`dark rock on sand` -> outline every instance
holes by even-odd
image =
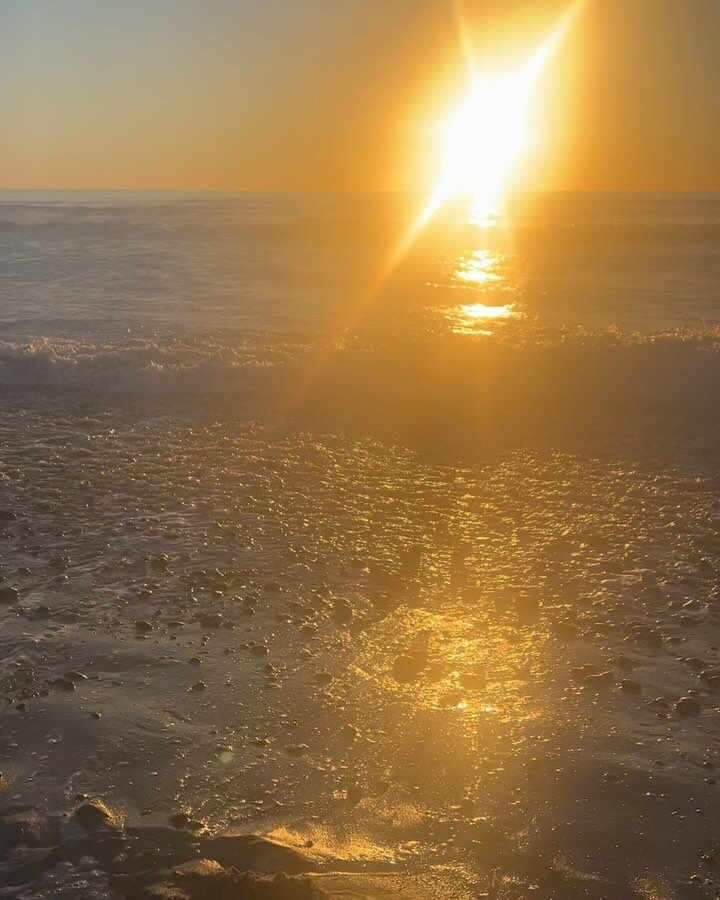
[[[314,861],[298,851],[265,838],[249,835],[220,835],[205,837],[180,829],[158,826],[137,826],[124,828],[108,807],[97,799],[83,804],[71,815],[70,822],[81,826],[79,830],[58,827],[62,817],[44,819],[32,811],[0,818],[0,853],[22,845],[47,851],[38,855],[17,857],[16,865],[5,866],[2,883],[7,886],[29,885],[40,878],[47,878],[59,865],[76,865],[89,857],[108,880],[113,890],[128,900],[153,897],[198,900],[219,900],[239,897],[262,900],[303,900],[323,896],[303,874],[318,870]]]
[[[146,887],[143,892],[142,897],[148,900],[191,900],[190,895],[179,887],[166,884],[156,884]]]
[[[347,724],[342,728],[342,732],[343,736],[349,740],[353,741],[357,739],[359,735],[359,731],[355,726],[351,724]]]
[[[201,831],[206,827],[204,823],[198,820],[192,818],[190,814],[186,812],[182,812],[174,814],[170,817],[169,822],[174,828],[181,829],[185,829],[191,831]]]
[[[42,817],[34,811],[22,811],[0,818],[0,854],[7,853],[10,849],[21,846],[34,848],[54,846],[58,838],[57,830],[51,821]]]
[[[151,623],[143,620],[139,620],[135,622],[135,628],[138,632],[142,633],[146,633],[152,630],[153,627]]]
[[[290,745],[285,748],[287,753],[292,756],[303,756],[309,748],[307,744],[298,744],[294,745]]]
[[[522,619],[533,619],[537,617],[540,611],[540,602],[536,596],[526,594],[522,594],[515,598],[515,606],[518,617]]]
[[[579,680],[581,681],[588,676],[597,673],[598,666],[588,663],[581,666],[571,667],[569,671],[570,676],[575,680]]]
[[[649,629],[646,631],[641,631],[638,635],[638,640],[647,646],[653,648],[658,648],[662,646],[664,638],[661,632],[656,629]]]
[[[602,690],[607,688],[614,682],[615,678],[612,672],[608,671],[595,674],[590,674],[584,677],[583,682],[583,686],[593,690]]]
[[[415,680],[426,666],[427,662],[427,654],[423,652],[412,653],[400,655],[394,660],[393,667],[393,674],[396,680],[400,682],[407,682]]]
[[[93,831],[99,828],[109,827],[117,824],[117,818],[113,812],[100,800],[96,799],[85,803],[78,807],[73,814],[72,819],[87,831]]]
[[[618,655],[614,660],[614,662],[617,667],[627,671],[633,670],[636,666],[635,662],[626,656],[622,655]]]
[[[31,611],[30,618],[33,619],[45,619],[50,618],[51,614],[50,608],[46,605],[40,604]]]
[[[246,900],[310,900],[324,896],[307,879],[289,878],[283,875],[269,877],[256,875],[252,873],[226,869],[212,859],[198,859],[160,873],[163,882],[147,886],[137,897],[159,900],[230,900],[237,897]]]
[[[338,621],[342,624],[349,624],[353,618],[353,612],[352,608],[348,602],[338,598],[334,603],[334,615],[337,621]]]
[[[81,681],[87,680],[87,676],[84,674],[74,670],[71,670],[63,673],[63,679],[76,683],[83,682]]]
[[[689,696],[679,698],[675,705],[676,711],[682,716],[690,716],[699,714],[701,710],[701,705],[697,698]]]
[[[471,690],[481,690],[487,685],[487,679],[485,675],[481,673],[471,672],[461,673],[459,677],[460,684],[465,688]]]
[[[555,635],[557,637],[564,640],[568,640],[578,636],[579,630],[577,626],[570,622],[564,621],[559,621],[551,624],[551,630]]]
[[[19,593],[16,587],[9,586],[2,586],[0,589],[0,603],[13,603],[17,601],[19,597]]]
[[[642,689],[642,685],[638,682],[634,680],[628,679],[623,679],[620,683],[620,688],[623,692],[633,694],[637,694],[641,693]]]
[[[241,871],[250,869],[256,872],[298,874],[310,872],[317,869],[317,864],[300,852],[266,838],[244,834],[222,835],[202,839],[200,847],[202,853],[226,866],[235,868]]]

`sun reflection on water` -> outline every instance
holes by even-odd
[[[461,304],[452,307],[448,314],[453,330],[458,333],[487,335],[492,333],[487,326],[520,316],[515,302],[498,302],[500,293],[505,294],[514,290],[505,273],[508,261],[506,256],[488,248],[476,249],[462,257],[452,273],[452,285],[458,289],[469,290],[484,297],[482,301]]]
[[[483,304],[472,304],[459,307],[463,315],[469,319],[495,319],[508,318],[517,314],[514,310],[512,304],[497,306],[490,306]]]
[[[476,285],[486,284],[492,282],[502,282],[502,276],[498,271],[501,260],[499,256],[488,250],[477,250],[461,261],[454,274],[456,279]]]

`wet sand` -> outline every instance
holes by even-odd
[[[483,455],[475,462],[316,426],[289,431],[212,414],[78,402],[56,413],[51,402],[6,401],[1,429],[0,712],[0,897],[150,897],[158,884],[190,896],[335,896],[461,898],[668,898],[720,896],[717,786],[720,655],[718,648],[719,455],[711,439],[555,448],[543,440]],[[256,833],[289,849],[267,864],[268,845],[222,854],[213,838]],[[85,829],[74,810],[102,801],[108,818]],[[176,869],[202,857],[216,862],[202,871]],[[38,818],[29,833],[11,824],[29,813]],[[234,872],[264,872],[264,881]]]

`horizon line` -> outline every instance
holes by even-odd
[[[249,188],[224,188],[140,187],[8,187],[0,186],[0,193],[155,193],[176,194],[180,193],[195,194],[376,194],[418,195],[426,193],[419,189],[385,188]],[[699,193],[720,192],[720,184],[714,186],[690,187],[613,187],[591,188],[532,188],[509,191],[507,195],[579,193],[593,194],[614,193]]]

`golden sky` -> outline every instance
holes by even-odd
[[[433,125],[462,90],[465,72],[457,25],[459,7],[476,61],[484,69],[502,71],[532,55],[569,3],[556,0],[88,0],[0,0],[0,187],[345,190],[427,188],[434,162]],[[720,188],[720,0],[585,0],[584,8],[548,68],[533,101],[534,144],[517,181],[521,187],[573,189]]]

